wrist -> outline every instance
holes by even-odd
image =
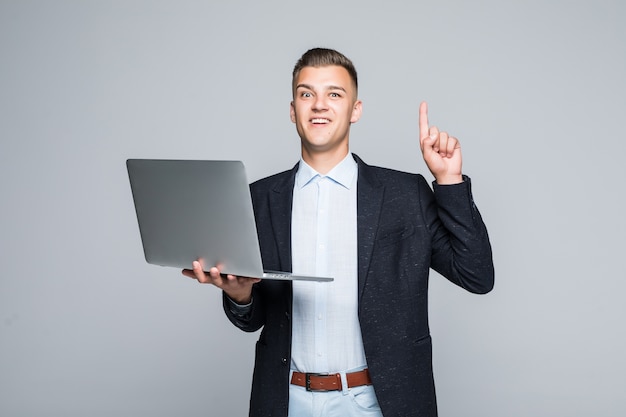
[[[227,291],[226,295],[235,303],[239,305],[245,305],[250,304],[252,299],[252,295],[251,293],[241,294],[236,294],[228,293]]]
[[[462,174],[456,174],[454,175],[444,175],[436,177],[435,180],[436,181],[438,185],[450,185],[459,184],[463,182],[463,178]]]

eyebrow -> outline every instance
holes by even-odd
[[[346,89],[340,86],[330,85],[325,87],[325,90],[339,90],[344,92],[347,93]],[[315,90],[312,86],[307,84],[301,83],[296,86],[296,90],[300,88],[303,88],[311,90]]]

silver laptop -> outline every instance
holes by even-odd
[[[194,260],[201,260],[205,269],[216,265],[222,273],[248,277],[288,280],[332,281],[334,278],[296,275],[286,272],[264,271],[262,263],[250,192],[244,164],[240,161],[163,160],[147,159],[128,159],[126,163],[146,261],[151,264],[190,269]]]

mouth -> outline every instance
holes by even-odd
[[[315,125],[320,125],[329,124],[331,121],[329,119],[323,118],[314,118],[310,120],[311,123]]]

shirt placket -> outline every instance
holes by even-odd
[[[320,276],[329,276],[329,256],[328,254],[329,234],[330,180],[326,177],[321,177],[317,182],[318,191],[317,210],[317,219],[316,266],[316,273]],[[327,315],[327,295],[326,293],[328,286],[321,283],[315,283],[315,335],[316,369],[321,370],[328,370]]]

